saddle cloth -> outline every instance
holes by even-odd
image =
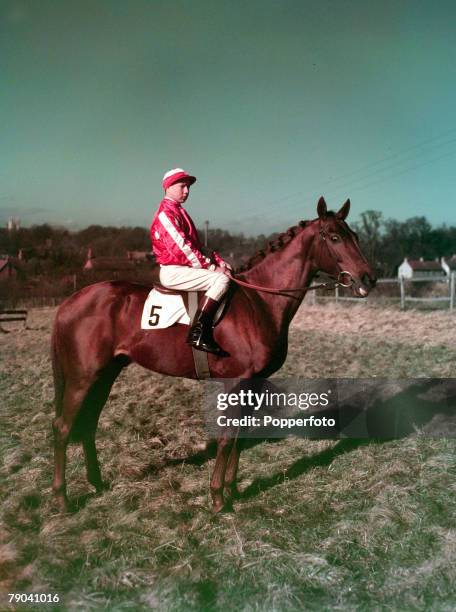
[[[141,329],[163,329],[171,326],[177,323],[189,325],[197,309],[199,300],[204,292],[175,292],[167,290],[161,287],[161,291],[155,288],[151,290],[144,304],[141,320]],[[226,296],[222,301],[214,317],[214,326],[218,323],[222,316],[227,305]]]
[[[177,323],[189,325],[190,319],[181,293],[164,293],[152,288],[144,304],[141,321],[141,329],[163,329],[171,326]]]

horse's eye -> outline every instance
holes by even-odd
[[[334,242],[338,242],[340,239],[338,235],[336,234],[332,234],[331,236],[331,240]]]

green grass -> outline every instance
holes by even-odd
[[[121,376],[100,421],[98,444],[103,474],[111,483],[111,489],[96,497],[85,479],[82,451],[77,445],[70,448],[68,471],[69,493],[78,510],[69,515],[59,515],[51,502],[51,454],[52,382],[47,351],[51,313],[35,312],[38,329],[2,337],[0,389],[1,407],[0,592],[61,592],[64,601],[59,610],[95,610],[453,610],[456,606],[456,549],[456,440],[431,439],[419,434],[395,441],[327,441],[291,439],[257,443],[242,453],[240,472],[241,498],[235,502],[236,513],[213,517],[209,510],[208,486],[213,460],[190,460],[200,453],[204,432],[200,383],[165,378],[137,368],[127,369]],[[331,376],[394,376],[399,368],[402,376],[456,376],[453,346],[404,342],[404,338],[376,338],[338,330],[309,332],[297,327],[291,333],[290,355],[280,375]]]

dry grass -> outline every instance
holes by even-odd
[[[358,305],[352,304],[346,306],[332,303],[322,306],[313,306],[305,304],[298,313],[293,322],[293,328],[305,331],[307,329],[324,334],[330,330],[331,334],[353,336],[358,336],[358,341],[387,341],[406,344],[411,346],[422,345],[426,347],[443,346],[456,350],[456,315],[447,310],[441,311],[418,312],[414,310],[402,311],[391,308],[374,309],[362,304]]]
[[[98,442],[103,473],[112,488],[97,498],[85,480],[82,452],[78,446],[70,447],[68,471],[69,493],[79,508],[72,515],[58,516],[50,498],[52,389],[48,347],[52,310],[35,310],[29,323],[33,330],[1,336],[1,430],[0,591],[61,592],[66,610],[220,610],[368,609],[447,610],[455,608],[456,550],[455,517],[456,457],[454,440],[430,439],[417,435],[391,442],[281,440],[256,444],[242,454],[240,478],[241,498],[236,504],[236,513],[213,518],[209,512],[208,483],[212,461],[192,461],[204,440],[200,382],[170,379],[131,366],[121,375],[101,419]],[[289,357],[280,375],[331,376],[456,376],[454,319],[447,313],[401,313],[361,307],[303,306],[292,328]]]
[[[300,375],[318,378],[323,371],[326,377],[378,377],[401,378],[427,377],[450,378],[456,376],[456,336],[455,315],[449,312],[425,312],[409,311],[403,312],[391,309],[371,308],[365,305],[339,305],[309,306],[305,304],[294,319],[292,329],[303,334],[291,332],[290,355],[281,374]]]

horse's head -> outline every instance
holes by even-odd
[[[356,297],[366,297],[370,289],[375,286],[376,280],[372,269],[360,249],[357,235],[348,225],[345,221],[350,209],[350,200],[347,200],[337,213],[329,212],[325,201],[322,196],[317,204],[318,219],[316,220],[317,234],[315,238],[314,261],[317,268],[339,281],[342,286],[350,287]]]

